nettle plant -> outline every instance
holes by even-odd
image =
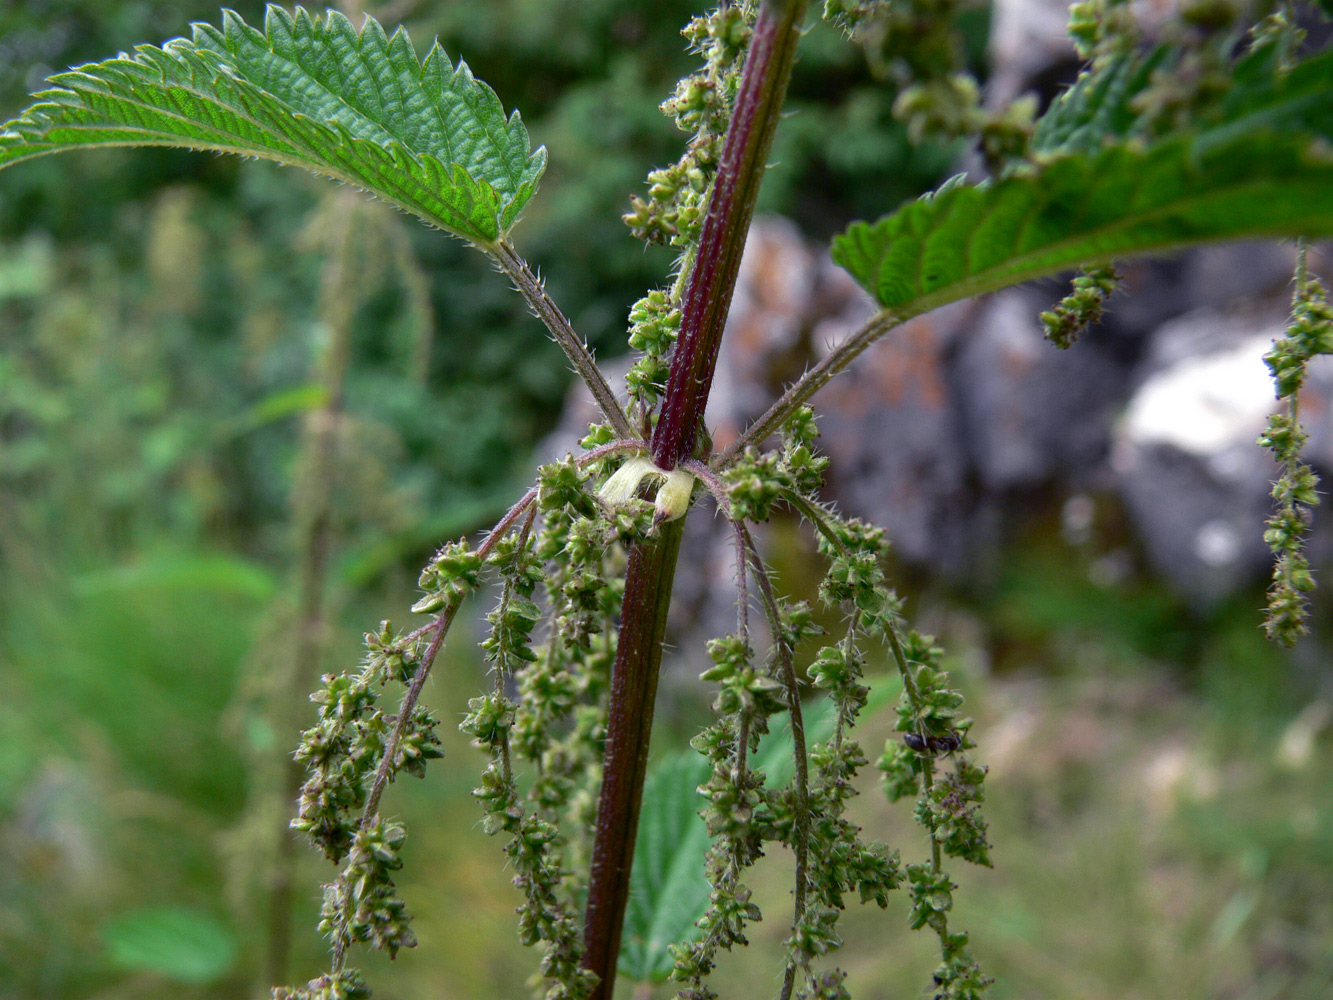
[[[438,724],[419,699],[459,608],[489,580],[499,589],[484,648],[494,690],[474,699],[462,727],[490,759],[474,793],[516,876],[520,939],[541,948],[540,987],[548,998],[610,998],[618,970],[640,982],[674,981],[689,1000],[716,996],[706,983],[720,951],[742,943],[760,913],[745,883],[747,868],[774,844],[791,851],[794,889],[779,996],[845,998],[845,973],[829,965],[849,893],[883,907],[894,890],[910,897],[910,926],[937,934],[942,957],[927,992],[958,1000],[980,996],[989,984],[950,917],[955,889],[945,859],[990,865],[982,766],[934,640],[911,629],[883,571],[884,531],[838,514],[819,498],[825,469],[809,399],[872,343],[909,319],[948,303],[1077,268],[1071,293],[1042,319],[1055,346],[1068,347],[1116,289],[1115,260],[1221,239],[1329,236],[1333,228],[1333,57],[1309,45],[1299,25],[1319,12],[1288,3],[1192,0],[1148,33],[1126,1],[1084,0],[1071,8],[1070,30],[1086,69],[1040,118],[1033,99],[989,109],[965,66],[954,20],[970,0],[826,1],[823,12],[881,66],[911,136],[973,141],[991,177],[958,177],[876,221],[851,223],[831,253],[880,304],[872,319],[838,343],[725,449],[715,449],[702,420],[749,222],[807,15],[802,0],[724,3],[683,30],[701,65],[662,106],[689,137],[679,163],[654,171],[625,219],[639,238],[676,248],[675,281],[636,302],[627,323],[635,360],[620,398],[510,238],[547,162],[493,92],[434,46],[422,61],[404,31],[269,7],[262,32],[227,11],[219,28],[196,24],[192,36],[60,74],[0,136],[0,168],[43,154],[87,146],[160,145],[234,153],[296,165],[367,192],[486,253],[547,327],[602,411],[575,454],[538,470],[534,485],[474,548],[465,538],[439,549],[420,577],[419,628],[375,627],[358,668],[322,678],[318,717],[295,753],[308,772],[293,823],[339,868],[325,888],[320,930],[331,940],[331,969],[305,986],[276,988],[274,996],[350,1000],[370,992],[348,959],[359,942],[393,953],[417,943],[395,883],[406,830],[381,812],[387,786],[439,756]],[[653,775],[648,818],[639,837],[654,702],[673,578],[686,514],[708,503],[731,525],[739,590],[736,631],[709,642],[716,719],[692,741],[700,757]],[[1307,360],[1333,349],[1333,315],[1301,252],[1292,325],[1267,358],[1286,406],[1263,436],[1283,466],[1267,538],[1278,555],[1266,628],[1287,644],[1299,636],[1311,573],[1300,551],[1316,481],[1301,459],[1297,397]],[[911,799],[929,845],[917,859],[865,840],[846,809],[868,757],[852,730],[870,695],[862,673],[870,649],[883,646],[902,677],[896,732],[877,764],[890,799]],[[822,638],[810,607],[778,595],[751,530],[781,505],[810,523],[828,567],[818,597],[846,618],[840,634]],[[682,835],[667,812],[682,800],[687,815],[701,808],[710,842],[699,860],[712,890],[695,904],[663,893],[653,846]],[[823,641],[803,678],[793,665],[799,646]],[[789,739],[759,743],[782,715]],[[397,708],[381,707],[388,686],[405,689]],[[805,705],[808,686],[826,694]]]

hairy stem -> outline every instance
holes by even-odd
[[[586,908],[583,966],[600,976],[591,1000],[610,1000],[613,990],[645,773],[665,625],[684,518],[664,523],[658,540],[636,546],[630,553],[616,660],[612,675],[606,745]]]
[[[686,282],[682,322],[663,407],[652,441],[652,457],[659,469],[671,470],[691,454],[708,396],[719,345],[754,204],[794,58],[806,0],[766,0],[756,21],[693,267]],[[684,518],[663,524],[661,539],[634,547],[628,565],[617,655],[613,671],[603,777],[593,848],[586,915],[583,965],[600,978],[590,1000],[612,1000],[648,748],[663,636]]]
[[[792,414],[835,376],[842,371],[877,339],[926,309],[922,308],[909,314],[882,310],[860,328],[840,342],[832,351],[785,390],[781,397],[761,416],[751,423],[735,442],[721,453],[713,462],[714,468],[723,469],[730,465],[747,447],[758,444],[777,431]]]
[[[640,437],[633,427],[582,338],[573,329],[570,323],[547,293],[541,280],[509,244],[501,241],[490,251],[499,268],[508,276],[536,316],[543,322],[552,337],[565,353],[573,368],[588,388],[604,417],[618,436],[624,440],[636,440]]]
[[[799,39],[799,28],[807,4],[802,0],[768,0],[758,14],[700,238],[696,259],[685,287],[680,331],[658,425],[653,436],[653,462],[667,471],[692,454],[713,374],[748,230]]]
[[[781,619],[770,579],[748,528],[741,524],[739,529],[743,535],[757,584],[778,651],[778,659],[787,691],[789,713],[793,738],[793,753],[796,775],[796,819],[794,831],[795,879],[793,913],[793,928],[804,918],[808,888],[808,865],[810,822],[808,756],[799,687],[794,667],[793,652],[783,636]],[[797,970],[796,966],[789,964],[785,971],[779,1000],[789,1000],[794,987]]]
[[[748,643],[749,629],[748,619],[749,601],[747,578],[747,566],[749,559],[746,543],[748,535],[743,522],[734,518],[724,484],[716,474],[705,464],[697,459],[688,458],[681,462],[681,468],[690,473],[700,480],[712,497],[719,511],[733,529],[736,551],[736,566],[738,597],[738,630]],[[756,567],[756,572],[762,571]]]

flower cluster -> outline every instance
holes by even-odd
[[[677,946],[674,978],[689,985],[679,996],[692,1000],[714,996],[702,980],[711,969],[717,948],[744,942],[745,925],[759,914],[740,876],[769,840],[791,847],[796,857],[795,906],[782,997],[842,999],[848,995],[842,970],[812,968],[815,962],[842,947],[837,923],[848,893],[883,907],[904,878],[896,852],[861,839],[861,829],[846,816],[857,775],[868,759],[851,731],[869,696],[864,677],[867,642],[896,642],[902,603],[888,586],[882,562],[888,545],[880,528],[836,515],[817,501],[827,461],[814,450],[818,433],[811,410],[800,406],[783,426],[779,448],[769,452],[745,450],[712,484],[721,511],[734,523],[741,549],[750,549],[738,571],[744,605],[746,573],[753,572],[774,642],[767,658],[757,664],[741,615],[742,630],[709,644],[714,665],[703,677],[720,685],[714,706],[722,717],[697,737],[693,745],[713,762],[713,775],[701,791],[711,803],[704,813],[715,842],[707,858],[713,905],[699,924],[705,935],[692,946]],[[743,523],[768,519],[781,501],[814,524],[828,569],[818,592],[822,603],[847,615],[844,635],[815,652],[808,679],[832,701],[831,736],[808,746],[792,654],[805,639],[822,634],[806,604],[779,601]],[[770,717],[785,708],[791,713],[795,755],[794,779],[786,787],[770,788],[746,758]],[[950,805],[941,799],[941,815]]]
[[[652,409],[664,391],[669,371],[668,355],[677,338],[682,316],[677,304],[666,291],[654,290],[634,304],[629,315],[629,342],[632,349],[640,352],[640,356],[627,373],[626,381],[629,397],[638,407],[641,413],[647,413]]]
[[[902,740],[890,739],[878,763],[885,791],[891,801],[916,795],[915,818],[930,834],[931,860],[906,866],[912,905],[912,928],[932,927],[940,938],[942,961],[933,978],[939,999],[976,1000],[990,982],[967,952],[967,934],[950,929],[948,918],[955,886],[942,866],[943,855],[986,866],[990,864],[987,824],[980,811],[987,769],[969,760],[965,752],[975,746],[969,738],[972,721],[959,715],[963,695],[950,687],[948,674],[939,668],[943,652],[930,636],[910,631],[894,644],[905,689],[898,705],[897,731],[903,734]],[[938,777],[935,764],[941,757],[953,759],[953,770]]]
[[[1131,52],[1139,40],[1138,24],[1129,0],[1078,0],[1070,6],[1067,30],[1081,59],[1095,62]]]
[[[825,0],[824,18],[844,30],[865,48],[871,64],[900,88],[892,110],[895,118],[907,125],[910,139],[916,144],[930,137],[946,141],[976,138],[988,166],[996,173],[1008,162],[1025,157],[1032,136],[1037,105],[1034,99],[1022,98],[994,111],[983,106],[980,84],[968,69],[959,18],[984,6],[972,0],[896,0],[892,3],[875,0]]]
[[[767,717],[787,707],[784,686],[766,670],[755,665],[748,634],[740,633],[713,640],[707,649],[714,665],[701,676],[720,685],[714,708],[721,716],[692,740],[692,746],[709,760],[713,769],[708,782],[698,790],[709,803],[701,813],[714,841],[705,858],[705,872],[711,887],[710,906],[696,925],[704,932],[696,942],[671,945],[675,963],[671,979],[686,984],[678,995],[685,1000],[712,1000],[718,995],[703,981],[715,966],[717,950],[747,944],[746,926],[762,916],[742,878],[744,870],[761,856],[765,814],[763,794],[764,774],[752,767],[749,757],[767,726]]]
[[[494,541],[486,560],[502,583],[499,603],[487,617],[491,629],[481,645],[496,675],[493,692],[472,699],[461,727],[491,759],[473,795],[483,807],[486,833],[506,835],[505,855],[524,900],[518,908],[520,940],[527,945],[544,945],[541,970],[549,1000],[572,1000],[589,995],[596,977],[581,967],[582,945],[579,911],[589,835],[593,825],[605,728],[606,696],[615,650],[626,548],[649,537],[654,529],[654,505],[632,496],[608,505],[592,493],[593,477],[578,460],[568,457],[539,469],[535,501],[516,532]],[[551,627],[544,641],[534,644],[534,634],[544,619]],[[594,427],[587,445],[603,444]]]
[[[632,200],[632,211],[624,217],[637,237],[651,243],[670,243],[682,249],[696,242],[710,185],[718,163],[732,103],[739,82],[742,57],[747,47],[755,16],[754,4],[746,2],[722,6],[707,16],[696,17],[682,30],[692,50],[703,57],[704,67],[680,81],[674,94],[661,107],[681,130],[692,135],[682,158],[676,164],[650,172],[648,200],[635,196]]]
[[[497,682],[497,694],[476,697],[469,702],[470,712],[459,728],[474,737],[474,744],[490,753],[491,761],[473,795],[482,805],[485,815],[484,828],[488,834],[508,834],[505,853],[515,872],[514,883],[525,896],[518,910],[520,941],[529,946],[545,941],[546,945],[541,972],[552,983],[546,994],[548,1000],[573,1000],[586,996],[592,985],[587,973],[579,969],[581,954],[578,923],[570,910],[560,852],[562,837],[554,824],[524,806],[511,764],[509,735],[513,729],[517,705],[502,693],[503,681]]]
[[[798,997],[846,997],[841,971],[817,974],[809,967],[812,960],[842,947],[837,925],[846,892],[856,892],[861,900],[886,907],[888,893],[903,882],[897,852],[860,840],[860,828],[845,817],[848,800],[858,793],[853,783],[867,759],[859,742],[849,732],[867,701],[868,689],[863,682],[866,640],[883,640],[901,608],[900,601],[888,586],[881,562],[886,546],[883,530],[856,520],[842,519],[807,496],[797,498],[797,507],[813,519],[820,533],[819,548],[830,561],[819,591],[821,602],[848,614],[848,626],[841,640],[821,648],[807,672],[814,685],[827,691],[835,708],[833,736],[811,748],[808,805],[810,816],[808,902],[788,941],[788,969],[804,971],[805,983]],[[790,433],[783,446],[789,454],[796,439]]]
[[[823,484],[823,478],[830,460],[816,452],[814,444],[819,435],[810,407],[800,407],[784,425],[781,434],[781,446],[777,451],[761,452],[752,447],[745,450],[723,474],[731,516],[739,521],[763,522],[770,518],[775,504],[781,501],[790,503],[794,497],[816,497]]]
[[[883,12],[890,4],[885,0],[825,0],[823,12],[824,19],[840,28],[852,36],[864,22]]]
[[[339,863],[353,846],[360,818],[358,814],[367,802],[367,780],[383,767],[388,781],[401,771],[421,777],[427,760],[442,756],[435,730],[438,722],[422,706],[414,706],[401,718],[385,715],[378,706],[379,689],[390,680],[405,684],[413,678],[418,658],[417,641],[396,638],[388,621],[377,632],[366,634],[368,653],[359,672],[324,675],[321,688],[310,697],[320,708],[317,724],[304,732],[295,758],[306,767],[309,776],[302,787],[297,817],[290,826],[310,837],[329,859]]]
[[[1269,520],[1263,537],[1276,557],[1264,625],[1269,637],[1289,647],[1308,630],[1305,623],[1307,594],[1315,587],[1302,542],[1312,508],[1319,503],[1317,475],[1299,457],[1307,436],[1299,421],[1299,395],[1310,359],[1320,354],[1333,353],[1333,313],[1322,285],[1306,273],[1305,251],[1302,247],[1291,318],[1284,337],[1276,341],[1264,358],[1273,376],[1278,399],[1287,401],[1286,409],[1273,414],[1259,443],[1272,451],[1282,470],[1271,491],[1278,508]]]
[[[740,75],[741,65],[755,18],[754,3],[723,5],[709,15],[694,18],[683,31],[692,51],[703,57],[704,67],[680,81],[675,92],[661,108],[685,132],[692,136],[681,159],[673,165],[650,172],[648,198],[632,197],[632,210],[623,217],[635,236],[650,243],[668,243],[689,256],[697,243]],[[629,343],[640,355],[626,376],[629,397],[646,431],[669,374],[668,355],[680,328],[682,283],[688,268],[683,259],[676,284],[669,290],[654,290],[632,306],[629,317]]]
[[[978,807],[985,799],[983,784],[987,769],[961,757],[954,770],[935,781],[917,801],[916,819],[930,831],[933,840],[941,845],[944,854],[987,867],[991,865],[989,854],[990,845],[987,836],[987,824]]]
[[[1101,320],[1106,300],[1119,288],[1120,277],[1112,266],[1090,268],[1073,279],[1071,291],[1052,310],[1039,314],[1048,340],[1061,349],[1069,349],[1083,331]]]
[[[325,885],[320,928],[332,940],[334,970],[301,988],[275,990],[275,996],[304,1000],[370,996],[356,972],[341,967],[349,944],[364,941],[394,956],[400,948],[416,946],[405,905],[399,897],[391,873],[401,867],[400,848],[407,834],[401,825],[384,821],[375,811],[379,792],[400,773],[422,777],[427,761],[442,756],[435,718],[409,695],[395,717],[379,709],[379,691],[389,682],[411,685],[420,670],[420,638],[397,636],[387,621],[375,632],[366,634],[367,654],[358,672],[324,675],[321,688],[310,697],[320,708],[317,724],[304,732],[295,757],[307,770],[292,828],[307,835],[329,859],[342,866],[336,879]],[[452,588],[457,578],[437,567],[431,580],[441,589]],[[444,561],[465,577],[468,572],[453,555]]]
[[[390,873],[402,867],[400,849],[407,832],[401,824],[387,822],[377,815],[357,830],[340,878],[325,886],[319,928],[337,947],[351,941],[368,942],[394,957],[401,947],[415,947],[417,941],[408,926],[409,920],[404,903],[398,898]]]
[[[345,969],[335,974],[324,974],[309,982],[303,987],[276,987],[272,993],[273,1000],[369,1000],[372,994],[360,973],[354,969]]]
[[[483,560],[477,553],[470,551],[466,538],[446,545],[437,552],[420,574],[419,585],[426,594],[411,607],[414,613],[428,614],[440,611],[448,604],[456,603],[477,589]]]

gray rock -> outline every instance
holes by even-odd
[[[1073,59],[1075,55],[1072,43],[1066,31],[1069,14],[1069,0],[994,0],[991,6],[991,32],[989,42],[990,72],[987,88],[987,103],[993,107],[1005,105],[1028,89],[1035,79],[1045,74],[1053,67]]]
[[[1271,557],[1262,539],[1264,521],[1271,511],[1270,486],[1278,471],[1270,456],[1255,443],[1277,402],[1262,356],[1283,328],[1286,312],[1272,308],[1230,315],[1211,309],[1198,310],[1163,327],[1155,334],[1141,381],[1116,427],[1112,466],[1119,491],[1153,566],[1199,608],[1208,608],[1268,572]]]
[[[990,298],[960,345],[952,370],[967,456],[987,493],[1029,488],[1061,478],[1077,481],[1104,459],[1109,447],[1109,424],[1129,382],[1130,368],[1102,347],[1099,338],[1087,337],[1073,349],[1060,351],[1046,340],[1038,316],[1050,301],[1039,289],[1013,289]]]
[[[1118,266],[1124,278],[1123,290],[1112,299],[1111,307],[1102,327],[1107,335],[1141,345],[1167,321],[1209,305],[1236,300],[1286,296],[1296,262],[1293,246],[1271,242],[1241,242],[1201,248],[1168,258],[1132,260]]]
[[[818,407],[824,447],[832,460],[829,493],[851,513],[884,525],[900,556],[912,562],[930,562],[956,568],[965,563],[971,546],[973,495],[969,482],[968,454],[964,444],[949,371],[952,346],[976,309],[961,303],[910,321],[869,348],[851,369],[836,378],[819,396]]]

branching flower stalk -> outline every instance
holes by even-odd
[[[721,718],[692,741],[695,748],[713,763],[713,777],[701,791],[710,802],[704,817],[715,842],[707,857],[706,869],[712,888],[710,907],[698,923],[704,935],[691,945],[673,945],[676,966],[671,977],[687,985],[680,995],[687,1000],[706,1000],[716,995],[703,981],[714,966],[717,950],[746,942],[744,927],[761,916],[740,874],[762,854],[763,840],[784,839],[776,833],[775,812],[764,785],[765,775],[749,767],[748,756],[768,729],[768,717],[784,710],[790,712],[795,766],[794,805],[783,804],[790,817],[785,829],[796,858],[794,920],[798,925],[804,913],[810,820],[805,736],[799,689],[793,667],[792,648],[803,635],[813,632],[808,613],[796,608],[785,622],[767,573],[744,521],[734,517],[724,484],[701,462],[689,458],[681,465],[702,481],[730,526],[736,543],[738,598],[738,633],[711,642],[708,650],[716,665],[702,676],[721,685],[714,707]],[[753,572],[774,641],[767,664],[756,670],[749,629],[747,576]],[[789,998],[795,970],[788,968],[782,995]]]
[[[517,525],[526,547],[530,521],[543,494],[540,485],[528,491],[496,525],[474,552],[462,541],[441,548],[421,576],[425,595],[413,610],[436,615],[427,626],[396,636],[387,621],[366,637],[368,654],[357,674],[326,675],[323,688],[312,697],[321,707],[319,723],[305,733],[296,757],[310,775],[301,790],[299,814],[291,827],[310,836],[333,862],[345,862],[338,879],[326,886],[321,928],[330,936],[332,959],[331,971],[302,987],[274,991],[276,996],[295,999],[369,996],[357,971],[346,966],[347,949],[355,941],[368,941],[390,953],[415,944],[405,909],[396,894],[391,875],[401,864],[399,853],[405,834],[401,825],[383,820],[378,813],[380,798],[399,772],[422,776],[426,760],[439,756],[436,720],[418,705],[420,695],[464,597],[476,589],[484,563],[499,563],[503,573],[516,557],[505,539]],[[644,447],[633,442],[619,442],[595,448],[567,466],[578,476],[577,468]],[[395,716],[385,716],[377,707],[377,689],[391,680],[407,685]],[[503,620],[532,618],[528,605],[514,610],[512,595]],[[575,976],[574,966],[559,970],[562,975]]]
[[[1299,397],[1311,359],[1321,354],[1333,354],[1333,313],[1322,284],[1308,273],[1306,245],[1299,246],[1291,318],[1285,334],[1264,358],[1274,380],[1277,398],[1286,401],[1285,409],[1272,414],[1258,444],[1271,450],[1280,465],[1280,474],[1271,491],[1278,509],[1268,521],[1264,536],[1275,557],[1264,626],[1269,637],[1289,647],[1308,631],[1306,623],[1308,596],[1315,582],[1304,551],[1304,538],[1313,508],[1319,504],[1318,477],[1299,456],[1308,436],[1300,422]]]
[[[966,950],[967,935],[949,930],[947,915],[955,887],[942,868],[944,854],[990,866],[986,825],[977,807],[984,799],[982,787],[986,771],[961,754],[974,745],[967,736],[972,720],[956,716],[963,696],[949,687],[947,675],[937,668],[942,651],[929,636],[903,631],[899,601],[882,587],[873,564],[857,553],[874,550],[882,533],[851,522],[841,524],[832,513],[808,498],[791,492],[788,499],[818,530],[824,551],[835,559],[825,585],[835,596],[852,586],[852,619],[838,656],[820,656],[810,670],[814,676],[831,667],[840,669],[854,652],[849,639],[858,627],[883,637],[904,682],[897,729],[904,734],[903,743],[891,739],[878,763],[890,801],[917,795],[916,818],[929,832],[931,854],[929,864],[908,864],[904,871],[913,899],[912,928],[932,927],[940,938],[942,961],[934,976],[938,996],[952,1000],[972,1000],[981,996],[989,982]],[[935,758],[955,754],[955,769],[942,783],[935,780]]]

